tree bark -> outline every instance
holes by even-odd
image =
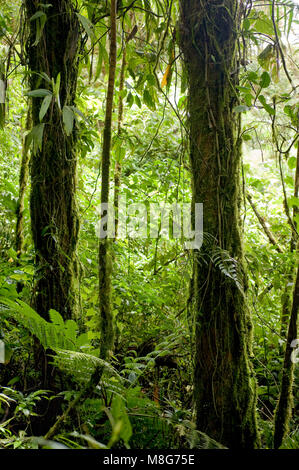
[[[107,94],[105,119],[103,139],[102,162],[102,170],[101,205],[109,202],[110,166],[111,132],[112,134],[112,118],[115,78],[116,71],[117,49],[116,26],[116,0],[111,0],[110,19],[111,25],[110,32],[110,47],[109,70],[109,74]],[[102,359],[106,358],[113,347],[114,339],[113,315],[111,309],[111,303],[110,299],[111,289],[111,262],[109,250],[109,240],[106,238],[99,240],[99,290],[100,312],[100,321],[101,341],[100,354]]]
[[[26,191],[28,183],[29,171],[29,153],[28,149],[26,145],[26,135],[23,140],[22,153],[21,165],[20,169],[19,182],[19,195],[16,212],[16,248],[17,256],[20,257],[23,251],[24,239],[24,203]],[[27,112],[26,123],[26,132],[31,128],[31,120],[30,107]]]
[[[256,385],[253,369],[250,361],[252,328],[250,315],[246,304],[245,293],[247,284],[240,230],[241,225],[239,211],[241,201],[240,190],[240,171],[241,143],[238,135],[240,119],[233,109],[238,102],[235,87],[238,83],[237,40],[240,19],[239,2],[235,0],[214,1],[200,0],[181,0],[180,43],[184,58],[184,65],[189,81],[189,103],[188,108],[190,153],[193,181],[193,198],[195,203],[203,203],[204,217],[204,242],[200,251],[195,253],[195,273],[193,289],[195,298],[195,339],[196,345],[194,379],[194,395],[197,428],[219,442],[231,448],[254,448],[259,446],[256,417]]]
[[[274,448],[279,448],[287,434],[289,429],[289,423],[292,415],[293,401],[293,395],[292,390],[294,378],[294,371],[295,365],[292,359],[292,354],[293,350],[292,345],[292,341],[297,339],[298,331],[298,320],[299,298],[299,270],[297,267],[297,272],[293,294],[293,298],[289,326],[288,328],[287,341],[285,352],[280,394],[275,413],[275,418],[274,422],[275,426],[274,437]]]
[[[37,0],[25,0],[28,28],[28,36],[26,49],[29,71],[29,79],[31,90],[42,88],[52,90],[52,85],[39,74],[44,73],[52,80],[56,81],[59,73],[61,79],[59,93],[60,105],[53,99],[46,114],[41,147],[31,156],[31,187],[30,204],[32,232],[36,255],[37,270],[33,305],[39,314],[46,318],[49,310],[54,307],[66,320],[74,316],[76,301],[75,283],[77,276],[76,251],[79,227],[79,221],[75,198],[76,182],[76,133],[75,128],[67,137],[63,123],[62,110],[65,105],[73,106],[75,101],[78,69],[78,51],[80,44],[80,26],[71,0],[52,1],[50,6],[46,6],[48,2]],[[37,30],[37,20],[29,20],[38,11],[46,12],[47,18],[38,43],[35,45]],[[34,127],[40,123],[39,114],[42,99],[32,97],[32,123]]]
[[[290,316],[292,305],[292,287],[296,265],[296,259],[295,262],[291,263],[291,266],[287,274],[285,284],[285,288],[282,297],[282,302],[281,325],[280,332],[281,336],[285,337],[287,336],[288,324]],[[298,144],[297,151],[296,168],[295,175],[294,194],[294,198],[298,198],[299,184],[299,146]],[[290,246],[290,253],[295,252],[296,248],[296,237],[294,231],[292,231]],[[293,223],[296,230],[298,231],[298,229],[295,218],[299,210],[298,206],[293,206]]]
[[[293,400],[294,364],[291,359],[292,352],[292,348],[291,344],[293,340],[297,339],[298,331],[299,288],[299,270],[297,266],[297,276],[294,275],[296,259],[292,265],[287,277],[287,281],[284,293],[284,299],[282,308],[281,325],[281,335],[286,336],[287,341],[285,351],[280,393],[275,412],[274,426],[274,448],[279,448],[287,434],[289,429],[289,423],[292,416]],[[294,197],[298,199],[299,183],[299,145],[297,151],[297,155],[294,190]],[[290,252],[295,252],[298,245],[296,247],[296,237],[293,230],[290,246]],[[294,206],[293,211],[293,219],[296,230],[298,229],[295,218],[299,210],[298,206]],[[290,288],[293,284],[295,278],[295,283],[293,291],[293,296]]]
[[[121,68],[119,86],[119,95],[118,118],[118,130],[117,132],[118,138],[121,138],[123,117],[123,100],[122,93],[124,88],[124,84],[126,65],[126,42],[125,42],[123,51]],[[121,181],[122,165],[120,160],[118,159],[115,164],[114,177],[114,197],[115,219],[115,239],[117,238],[118,232],[118,224],[119,216],[118,218],[119,200],[118,202],[120,191]]]

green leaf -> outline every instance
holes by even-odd
[[[259,82],[261,88],[266,88],[270,85],[271,81],[271,78],[268,72],[265,71],[261,76],[260,84]]]
[[[148,74],[150,75],[147,75],[146,79],[150,86],[156,86],[156,80],[154,75],[152,74]]]
[[[45,13],[41,11],[37,11],[30,19],[30,21],[32,21],[36,20],[36,36],[35,41],[32,46],[36,46],[39,42],[42,35],[43,30],[46,22],[47,21],[47,17]]]
[[[50,84],[52,83],[50,78],[49,77],[45,72],[42,72],[37,74],[39,75]]]
[[[248,31],[250,27],[251,23],[250,19],[249,18],[245,18],[243,22],[243,27],[245,31]]]
[[[25,96],[33,97],[37,98],[41,98],[47,96],[51,96],[52,98],[52,94],[49,90],[41,88],[41,89],[34,90],[27,92],[24,93]]]
[[[118,430],[120,438],[124,441],[125,445],[128,445],[129,440],[132,435],[132,428],[126,409],[125,403],[122,397],[116,394],[113,399],[111,409],[111,413],[115,421],[115,425],[119,424]]]
[[[275,109],[273,108],[268,104],[267,103],[265,97],[262,95],[261,94],[258,98],[260,102],[264,108],[267,112],[267,113],[271,115],[275,115]]]
[[[50,309],[49,312],[49,316],[52,323],[59,326],[64,326],[64,322],[63,318],[60,314],[60,313],[53,309]]]
[[[129,107],[131,107],[132,106],[134,102],[134,98],[131,92],[130,92],[127,97],[127,102]]]
[[[284,179],[286,184],[291,188],[293,189],[294,185],[294,181],[292,177],[287,175]]]
[[[88,333],[83,333],[77,337],[77,339],[76,343],[78,348],[81,348],[85,346],[89,346],[88,335]]]
[[[150,93],[148,89],[145,89],[143,93],[143,98],[145,103],[148,107],[150,109],[153,111],[156,109],[154,101],[151,94]]]
[[[299,208],[299,198],[293,196],[288,199],[288,203],[290,207],[294,207]]]
[[[294,12],[294,8],[291,8],[289,16],[288,25],[287,32],[287,36],[288,38],[291,30],[293,18]]]
[[[76,13],[76,14],[82,25],[88,36],[92,39],[94,38],[94,36],[93,25],[89,19],[83,16],[78,13]]]
[[[47,97],[46,95],[43,101],[40,109],[39,116],[40,121],[42,121],[43,118],[47,112],[47,111],[52,100],[52,95],[48,95]]]
[[[126,154],[126,148],[123,146],[118,146],[116,153],[116,159],[118,162],[122,162]]]
[[[30,21],[33,21],[39,18],[45,16],[46,18],[46,14],[42,11],[37,11],[31,18],[30,16]]]
[[[248,73],[247,78],[250,82],[257,83],[258,76],[259,75],[255,72],[252,71]]]
[[[59,91],[60,93],[60,87],[61,77],[60,73],[58,73],[56,79],[56,81],[55,82],[53,78],[52,80],[53,92],[54,97],[55,96],[59,109],[61,109],[60,100]]]
[[[43,137],[44,127],[45,124],[38,124],[37,126],[33,127],[33,128],[30,133],[26,136],[26,145],[27,149],[29,148],[32,143],[32,145],[34,154],[39,150],[41,150]]]
[[[135,95],[135,101],[138,107],[141,108],[142,106],[141,101],[138,95]]]
[[[290,169],[295,169],[297,164],[297,158],[295,157],[290,157],[287,162]]]
[[[247,93],[244,97],[245,102],[248,107],[251,107],[252,106],[252,102],[254,99],[253,95],[251,93]]]
[[[76,335],[78,328],[78,327],[75,321],[73,320],[66,320],[65,325],[65,333],[68,339],[69,338],[75,345],[76,341]]]
[[[284,112],[291,120],[291,122],[295,125],[293,126],[297,126],[298,120],[298,106],[296,105],[286,105],[284,108]]]
[[[68,137],[72,132],[73,130],[75,116],[74,115],[73,109],[69,106],[65,105],[63,108],[62,112],[63,114],[63,121],[65,128],[65,130]]]
[[[255,21],[254,26],[257,32],[268,35],[275,35],[273,24],[271,18],[268,16],[262,11],[261,12],[260,10],[258,19]],[[278,34],[280,35],[280,31]]]
[[[250,93],[251,89],[251,88],[247,86],[236,86],[236,88],[242,92],[248,93],[247,92],[249,91]]]
[[[270,64],[271,61],[276,60],[275,50],[272,44],[268,44],[264,50],[258,55],[258,62],[265,70],[269,70]]]

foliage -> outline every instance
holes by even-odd
[[[100,200],[99,171],[109,65],[109,14],[107,2],[79,1],[76,16],[79,22],[82,47],[75,105],[61,105],[61,76],[39,76],[39,85],[32,91],[28,85],[28,66],[24,59],[23,8],[17,0],[0,3],[0,80],[3,66],[7,82],[5,110],[0,109],[0,331],[6,349],[5,364],[0,364],[0,446],[10,448],[110,448],[114,447],[149,448],[218,448],[223,446],[195,429],[193,411],[193,331],[192,254],[184,249],[184,239],[165,239],[160,233],[158,239],[117,239],[111,243],[112,273],[112,310],[116,333],[115,349],[107,362],[99,357],[100,333],[98,329],[98,240],[96,230]],[[298,198],[295,193],[298,150],[298,42],[295,36],[298,26],[298,6],[290,0],[282,0],[273,12],[267,2],[247,2],[239,41],[240,83],[236,90],[238,102],[234,110],[243,119],[239,134],[243,145],[241,219],[248,279],[244,286],[237,260],[219,247],[209,251],[209,258],[224,276],[226,284],[234,283],[247,296],[254,323],[254,343],[252,359],[258,383],[258,412],[263,448],[273,447],[273,417],[279,394],[285,339],[281,326],[281,310],[293,287],[292,272],[297,262],[297,251],[290,248],[294,237],[294,226],[299,227]],[[186,127],[187,81],[181,66],[177,22],[179,7],[177,1],[122,0],[118,15],[118,52],[112,127],[110,193],[113,200],[113,168],[121,162],[121,193],[132,202],[192,202],[192,183]],[[81,225],[76,256],[78,263],[78,310],[74,319],[65,320],[54,304],[47,321],[32,308],[35,281],[39,279],[31,233],[29,200],[30,185],[26,188],[24,218],[24,248],[22,254],[15,252],[15,231],[19,173],[28,104],[27,98],[38,103],[38,124],[27,132],[26,143],[32,155],[41,148],[52,107],[57,110],[66,137],[76,133],[78,165],[76,198]],[[104,372],[98,384],[67,418],[58,433],[49,440],[36,436],[37,422],[46,406],[58,400],[64,412],[98,367],[103,367]],[[54,368],[59,370],[55,391],[44,390],[34,356],[37,341],[41,344]],[[281,448],[298,448],[298,404],[295,400],[290,430]],[[281,247],[281,253],[271,244],[246,198],[247,191]],[[49,13],[45,8],[30,20],[35,26],[37,48]],[[126,47],[125,88],[119,93],[121,61],[125,43]],[[122,98],[124,109],[122,132],[118,133],[118,105]],[[298,390],[298,366],[295,370],[294,390]]]

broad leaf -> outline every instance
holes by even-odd
[[[63,121],[65,128],[66,133],[68,136],[72,133],[73,129],[75,116],[74,115],[73,109],[69,106],[65,105],[63,108],[62,113],[63,111]]]

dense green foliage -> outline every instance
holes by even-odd
[[[5,363],[0,364],[0,448],[68,447],[73,448],[220,448],[224,446],[196,427],[194,413],[194,363],[195,359],[193,252],[184,248],[184,239],[166,238],[160,232],[157,239],[128,238],[112,240],[109,248],[111,261],[111,312],[114,323],[114,350],[106,357],[101,357],[98,240],[97,231],[101,198],[101,161],[109,70],[110,2],[73,1],[75,21],[78,28],[78,78],[70,93],[59,82],[66,71],[51,76],[39,75],[33,80],[26,47],[29,33],[33,51],[44,38],[50,9],[44,2],[30,2],[39,13],[26,20],[25,1],[0,1],[0,77],[6,84],[6,105],[0,109],[0,333],[5,345]],[[298,262],[298,112],[299,67],[298,30],[298,5],[290,0],[245,2],[235,60],[241,82],[230,91],[235,95],[234,118],[241,118],[238,137],[242,143],[240,214],[239,230],[243,238],[244,264],[247,270],[247,306],[253,318],[253,349],[251,357],[257,382],[257,414],[262,448],[273,448],[275,412],[279,396],[289,320],[294,297],[294,280]],[[192,166],[189,161],[188,82],[180,49],[179,2],[172,0],[121,0],[117,13],[117,56],[110,159],[110,200],[113,201],[115,168],[121,166],[119,191],[130,202],[180,203],[192,201]],[[80,221],[79,237],[70,248],[68,239],[70,224],[63,218],[65,242],[70,251],[56,256],[54,270],[60,270],[60,282],[75,291],[74,316],[60,309],[63,302],[50,299],[49,311],[42,312],[34,297],[36,286],[45,274],[41,272],[34,245],[36,237],[48,249],[47,232],[32,233],[32,179],[24,184],[23,245],[21,253],[16,246],[16,228],[19,199],[19,178],[24,147],[30,154],[32,172],[52,171],[61,140],[69,149],[65,158],[76,153],[77,179],[71,181],[64,196],[74,196],[69,205]],[[234,253],[219,249],[206,254],[237,297],[240,288],[238,266]],[[298,365],[294,364],[293,400],[289,397],[290,420],[281,448],[298,448]],[[56,373],[52,385],[46,389],[36,351],[41,346]],[[53,193],[46,187],[35,222],[36,228],[45,214],[53,209]],[[26,130],[27,115],[31,101],[33,105],[34,127]],[[126,52],[124,87],[119,86],[124,48]],[[64,412],[64,419],[54,433],[50,429]],[[73,262],[68,271],[60,265],[61,259]],[[119,102],[123,103],[123,118],[119,123]],[[222,213],[228,228],[232,222],[228,214]],[[69,270],[75,273],[74,279],[66,280]],[[63,169],[56,168],[55,179]],[[50,242],[56,243],[54,230]],[[52,418],[45,411],[53,409]],[[101,378],[94,383],[96,372]]]

